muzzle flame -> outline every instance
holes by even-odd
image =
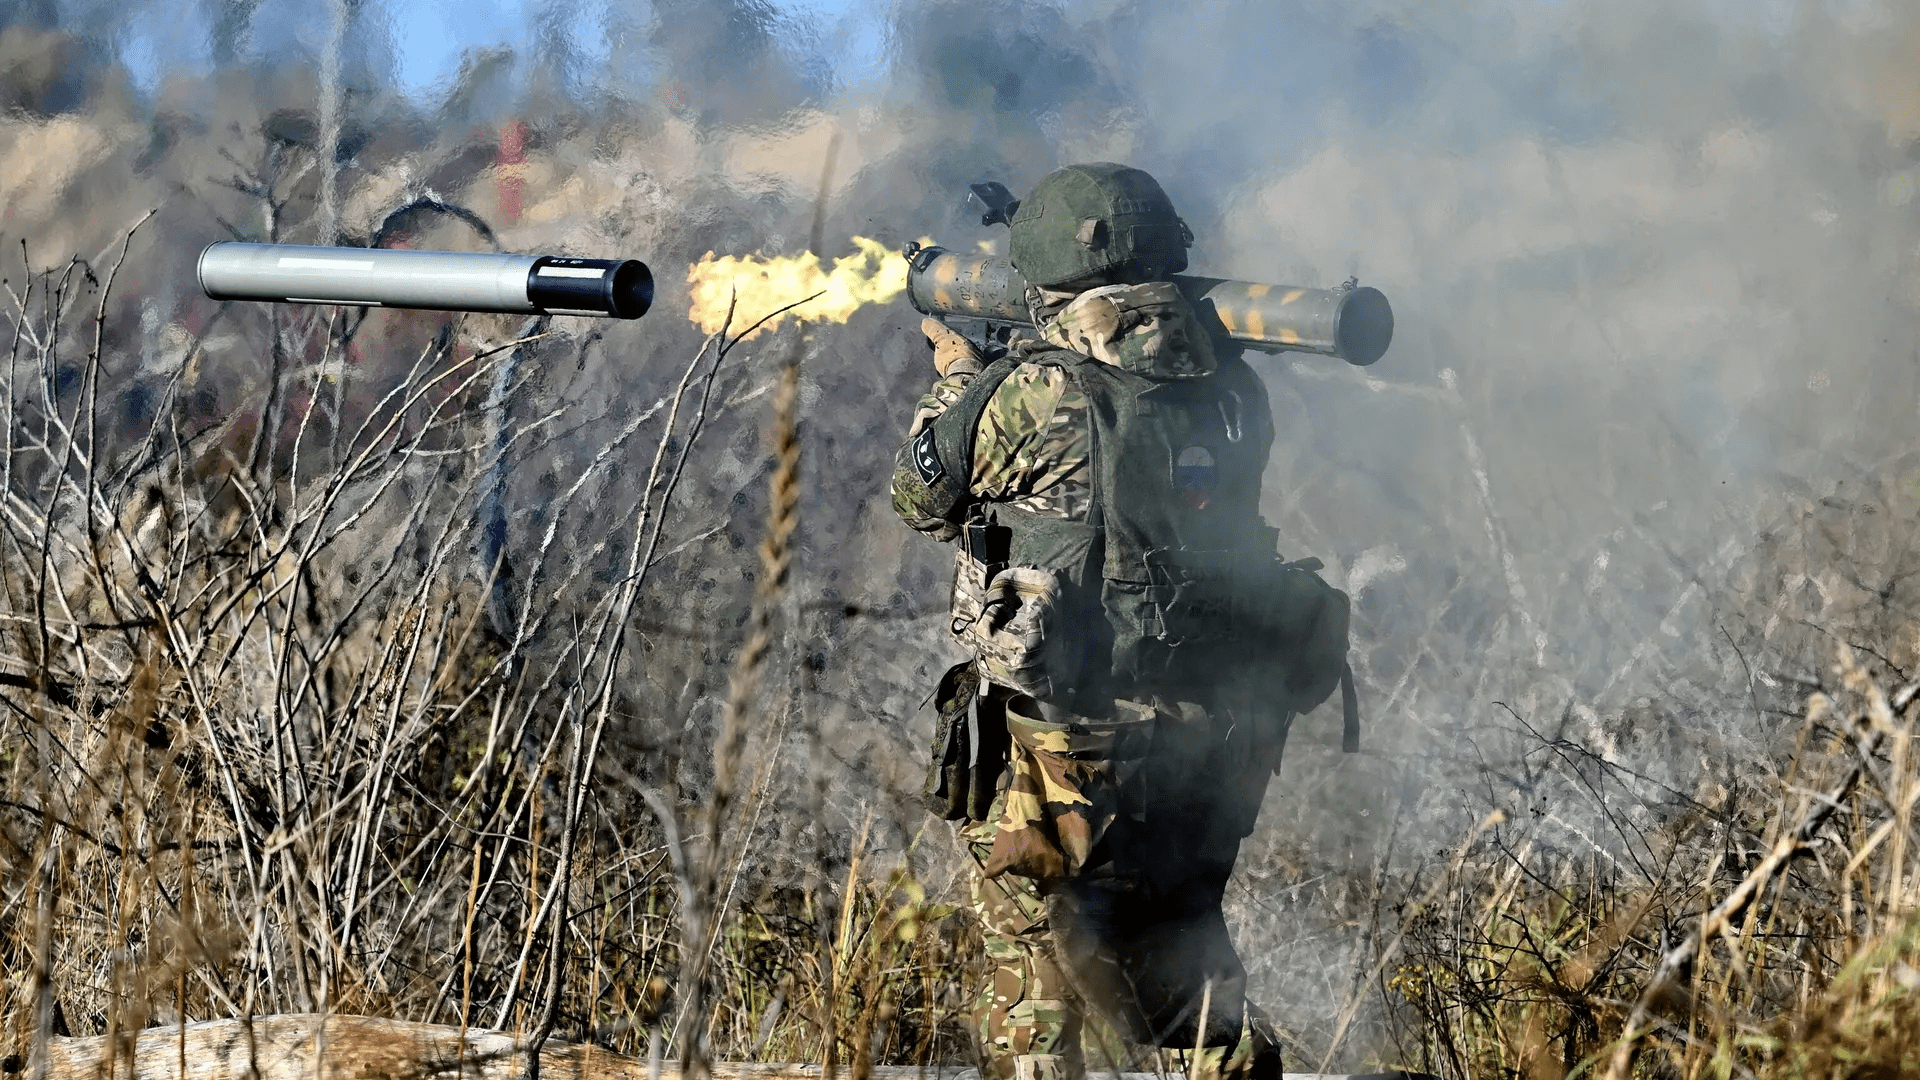
[[[738,333],[765,317],[766,321],[746,337],[776,328],[789,317],[805,322],[826,321],[845,323],[856,310],[868,304],[889,302],[906,289],[908,266],[903,256],[880,242],[855,235],[856,254],[834,259],[831,270],[822,269],[819,257],[811,253],[773,258],[720,256],[710,252],[687,270],[691,296],[690,319],[706,334],[718,333],[728,322],[728,311],[733,311],[729,332]],[[803,301],[789,311],[779,310]]]

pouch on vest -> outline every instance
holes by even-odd
[[[1236,620],[1248,628],[1253,664],[1284,688],[1292,713],[1306,713],[1324,702],[1341,683],[1348,647],[1350,604],[1348,596],[1319,578],[1319,561],[1282,562],[1277,556],[1250,563],[1243,578]]]
[[[1103,599],[1110,620],[1116,625],[1116,661],[1137,683],[1162,689],[1216,681],[1222,674],[1236,670],[1245,654],[1268,655],[1274,651],[1265,644],[1272,636],[1266,624],[1270,614],[1265,605],[1248,599],[1263,586],[1261,564],[1272,558],[1230,550],[1151,549],[1145,553],[1137,576],[1145,580],[1106,580]]]
[[[1005,696],[981,685],[981,681],[971,662],[955,665],[943,675],[934,697],[937,713],[928,778],[923,793],[928,810],[944,820],[982,821],[988,817],[1006,761],[1008,738],[1004,718]]]
[[[1109,614],[1139,628],[1126,654],[1136,679],[1170,685],[1194,672],[1244,670],[1259,686],[1264,698],[1292,713],[1306,713],[1325,701],[1340,683],[1347,653],[1350,608],[1347,596],[1318,577],[1319,561],[1283,562],[1278,556],[1251,551],[1155,550],[1145,553],[1146,583],[1106,582]]]
[[[1149,593],[1155,605],[1146,631],[1172,648],[1234,636],[1250,629],[1236,602],[1242,594],[1242,557],[1232,552],[1201,552],[1152,550],[1146,553],[1146,565],[1151,579]]]

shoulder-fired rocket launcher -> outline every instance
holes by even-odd
[[[1382,357],[1392,339],[1393,315],[1386,297],[1374,288],[1353,286],[1337,289],[1317,289],[1175,274],[1170,279],[1180,288],[1202,321],[1219,336],[1246,347],[1266,352],[1301,351],[1338,357],[1356,365],[1368,365]],[[919,312],[940,317],[971,319],[998,326],[1033,326],[1026,298],[1027,282],[1007,259],[912,245],[907,248],[909,300]]]
[[[197,268],[202,290],[212,299],[328,304],[505,313],[586,315],[634,319],[646,313],[653,301],[653,278],[646,265],[636,260],[589,259],[546,255],[525,255],[220,242],[203,249]]]
[[[1176,274],[1171,277],[1212,334],[1251,349],[1268,352],[1301,351],[1338,357],[1356,365],[1368,365],[1381,358],[1392,340],[1393,314],[1384,294],[1351,280],[1340,289],[1326,290]],[[981,255],[967,255],[911,243],[906,250],[909,301],[923,314],[984,322],[990,330],[1034,324],[1026,299],[1028,284],[1009,260]],[[982,225],[1008,224],[1020,203],[1003,184],[991,181],[970,185],[971,197],[985,208]]]

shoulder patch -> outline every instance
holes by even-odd
[[[934,485],[946,474],[937,452],[933,427],[930,425],[915,438],[912,447],[912,458],[915,471],[923,483],[930,487]]]

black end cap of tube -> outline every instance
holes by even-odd
[[[654,280],[649,268],[639,260],[624,260],[608,278],[606,293],[610,314],[620,319],[636,319],[646,314],[654,301]]]
[[[1335,339],[1338,355],[1357,367],[1373,364],[1387,351],[1393,337],[1394,317],[1386,297],[1377,289],[1362,286],[1352,289],[1342,296],[1336,318]]]
[[[920,282],[932,265],[940,256],[947,254],[946,250],[936,245],[921,246],[917,241],[909,243],[903,251],[903,255],[908,265],[908,286],[906,292],[909,303],[918,312],[924,315],[938,315],[943,313],[934,311],[922,301],[920,293]]]
[[[648,267],[638,260],[603,260],[542,256],[528,270],[527,301],[541,311],[590,312],[622,319],[637,319],[650,310],[654,297],[654,279]],[[590,276],[579,271],[600,271]]]

